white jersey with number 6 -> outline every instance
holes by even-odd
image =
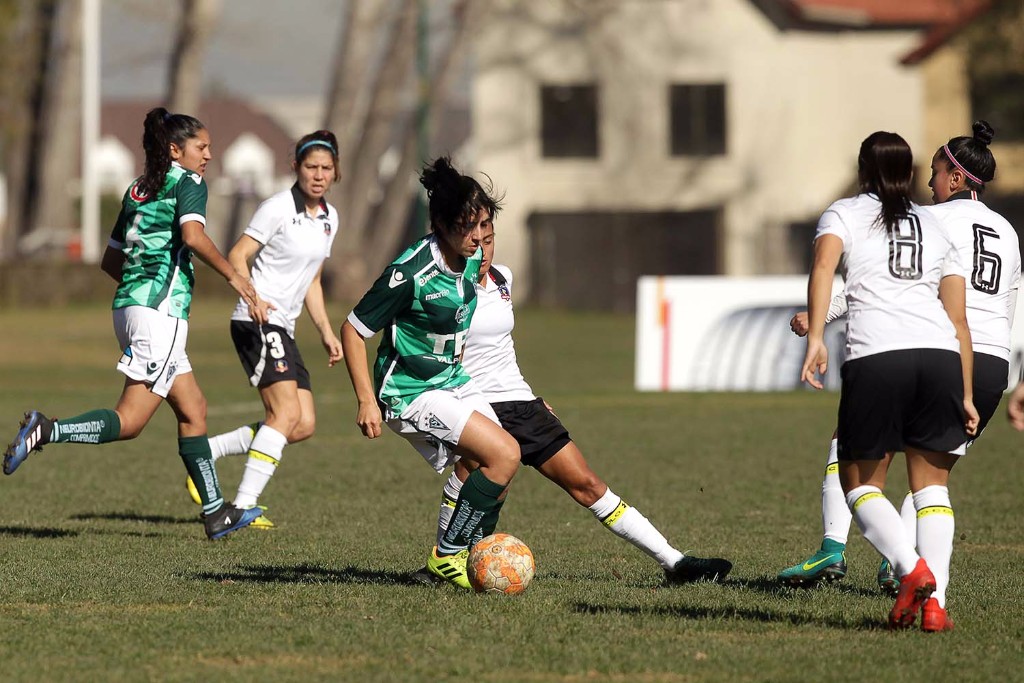
[[[955,330],[938,298],[939,281],[946,275],[967,276],[948,230],[934,215],[913,204],[909,213],[890,231],[878,220],[882,203],[871,193],[835,201],[819,218],[815,239],[833,234],[844,242],[841,266],[849,308],[848,317],[846,359],[850,360],[893,350],[929,348],[959,351]]]
[[[1003,217],[983,204],[970,192],[962,192],[955,195],[944,203],[927,207],[947,229],[960,255],[960,261],[966,269],[966,296],[967,316],[974,351],[1010,360],[1010,334],[1021,273],[1020,253],[1017,233]]]

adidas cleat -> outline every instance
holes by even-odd
[[[262,514],[253,521],[249,526],[252,529],[268,530],[276,528],[276,526],[266,515],[267,507],[260,505],[255,508],[260,510]]]
[[[423,585],[434,586],[440,585],[446,583],[446,580],[441,577],[434,574],[425,566],[412,573],[408,577],[410,582]]]
[[[888,624],[891,629],[907,628],[912,625],[923,605],[935,590],[936,586],[935,578],[924,559],[919,559],[913,571],[902,577],[898,594],[893,607],[890,612]]]
[[[900,581],[888,560],[883,558],[878,570],[877,577],[877,584],[882,591],[894,599],[897,596],[899,591]]]
[[[204,518],[205,531],[210,540],[217,540],[233,532],[248,526],[263,513],[259,507],[242,510],[229,503],[224,503],[218,510]]]
[[[675,565],[672,569],[665,569],[665,584],[674,585],[704,581],[715,582],[723,581],[732,569],[732,563],[726,559],[718,558],[702,558],[685,554]]]
[[[935,632],[950,631],[954,630],[954,622],[949,618],[946,610],[938,605],[938,601],[934,598],[929,598],[924,603],[922,607],[922,615],[921,630],[928,632]]]
[[[780,572],[777,577],[779,582],[787,585],[799,587],[813,586],[823,581],[831,582],[842,579],[847,574],[847,564],[844,550],[830,552],[823,550],[819,550],[804,562],[787,568]]]
[[[466,567],[469,551],[465,548],[455,555],[445,556],[439,556],[434,545],[427,561],[426,568],[433,575],[457,587],[467,589],[471,588],[467,574]]]
[[[197,505],[202,505],[202,501],[199,493],[191,476],[187,475],[186,480],[186,488],[193,502]]]
[[[24,461],[33,450],[41,451],[43,446],[49,443],[53,428],[53,421],[38,411],[33,410],[24,414],[24,418],[20,423],[18,432],[14,440],[5,451],[3,461],[3,470],[6,475],[12,474]]]

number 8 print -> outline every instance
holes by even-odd
[[[901,217],[899,221],[889,232],[889,269],[893,277],[902,280],[919,280],[922,276],[922,232],[919,218],[914,214],[909,214]]]

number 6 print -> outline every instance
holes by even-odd
[[[994,229],[974,223],[973,227],[974,235],[974,259],[971,284],[975,290],[988,294],[998,294],[1002,265],[1002,258],[996,253],[985,250],[985,238],[999,239],[999,235]]]

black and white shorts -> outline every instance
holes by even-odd
[[[513,401],[490,403],[504,429],[516,439],[520,447],[522,464],[536,468],[541,466],[571,441],[569,434],[558,418],[547,409],[542,398],[537,398],[532,401]]]
[[[943,453],[954,452],[967,441],[964,425],[962,368],[959,354],[953,351],[934,349],[910,349],[884,352],[844,362],[841,370],[842,386],[838,418],[838,460],[881,460],[887,452],[903,451],[907,447]]]
[[[1008,386],[1009,364],[1007,360],[989,354],[975,353],[973,378],[974,404],[979,414],[980,420],[977,435],[966,444],[970,446],[982,433],[997,409]]]
[[[296,381],[299,389],[311,390],[310,377],[294,340],[283,327],[267,324],[259,325],[251,321],[240,321],[232,320],[230,326],[231,336],[240,360],[252,386],[260,388],[282,381]]]

